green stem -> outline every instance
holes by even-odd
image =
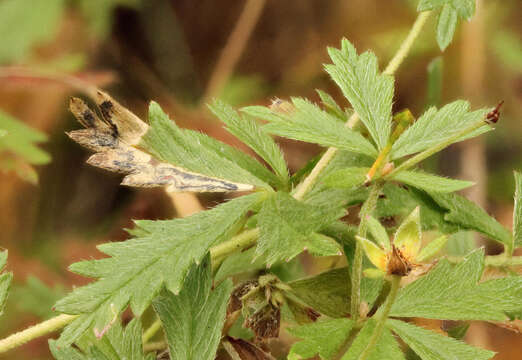
[[[235,252],[249,247],[255,244],[259,236],[260,232],[259,228],[255,228],[244,231],[230,239],[230,240],[217,245],[211,248],[210,250],[213,267],[215,267],[228,255]]]
[[[376,319],[377,323],[373,332],[369,340],[367,345],[357,360],[366,360],[369,356],[372,351],[380,338],[389,315],[390,311],[395,300],[400,286],[401,277],[396,275],[392,275],[390,280],[391,284],[390,291],[387,297],[386,302],[381,311],[376,314],[374,318]]]
[[[11,335],[4,339],[0,340],[0,353],[3,353],[11,349],[15,348],[24,344],[31,340],[53,332],[62,328],[78,317],[78,315],[72,315],[62,314],[19,332]]]
[[[161,329],[162,325],[161,319],[157,318],[153,323],[143,334],[142,338],[142,342],[145,344],[146,343]]]
[[[356,323],[359,317],[360,299],[360,288],[362,273],[363,255],[364,257],[362,246],[356,241],[355,253],[351,271],[351,314],[352,318]],[[360,219],[357,235],[361,237],[366,237],[368,226],[367,219],[373,212],[376,206],[379,195],[383,185],[383,182],[377,182],[371,186],[369,195],[362,207],[359,215]]]
[[[462,137],[472,132],[481,127],[486,125],[485,121],[482,119],[479,121],[475,122],[443,142],[436,145],[412,157],[404,162],[383,178],[386,179],[392,179],[394,175],[400,172],[408,169],[412,167],[427,158],[459,140]]]
[[[427,11],[419,14],[410,31],[407,37],[402,43],[400,47],[383,72],[384,74],[393,75],[402,63],[409,53],[414,42],[420,34],[421,31],[431,14],[431,11]]]

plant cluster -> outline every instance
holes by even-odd
[[[100,90],[95,97],[101,117],[78,99],[71,100],[71,110],[86,129],[72,131],[69,136],[96,153],[88,159],[89,164],[124,173],[124,186],[165,186],[167,191],[226,192],[249,191],[211,209],[183,218],[159,221],[136,221],[129,240],[97,246],[108,257],[71,264],[70,271],[97,280],[74,290],[55,304],[54,310],[63,314],[40,325],[38,335],[63,327],[60,337],[48,343],[55,359],[154,359],[167,349],[171,359],[214,359],[219,350],[233,359],[273,359],[266,342],[279,336],[282,322],[289,325],[284,330],[298,339],[289,350],[288,359],[303,359],[318,356],[322,359],[490,359],[495,353],[460,342],[471,319],[507,325],[522,315],[522,277],[510,269],[522,262],[513,252],[522,245],[522,174],[515,173],[516,184],[513,232],[509,231],[474,203],[455,193],[473,184],[420,171],[419,163],[452,144],[486,133],[498,121],[499,107],[471,110],[468,102],[459,99],[440,108],[431,107],[416,119],[409,110],[393,114],[394,74],[431,12],[422,12],[398,54],[383,73],[379,71],[377,58],[371,51],[359,54],[348,40],[328,50],[332,63],[324,67],[351,105],[351,109],[342,108],[331,96],[319,90],[320,105],[305,99],[277,100],[269,107],[251,106],[237,110],[216,99],[209,108],[225,125],[227,130],[251,148],[264,163],[201,133],[180,128],[152,101],[147,124]],[[501,255],[487,256],[478,248],[462,258],[446,257],[442,251],[449,235],[462,230],[476,231],[505,247]],[[329,149],[291,176],[273,135],[318,144]],[[419,10],[439,10],[438,41],[444,47],[458,17],[469,18],[473,1],[423,0]],[[348,264],[310,277],[298,278],[290,271],[296,257],[305,251],[314,256],[330,256]],[[453,320],[457,325],[447,330],[448,336],[414,325],[414,318]],[[11,348],[31,338],[24,331],[0,342],[0,351]],[[0,306],[4,302],[12,275],[8,272],[0,276]],[[159,319],[143,332],[142,321],[152,308]],[[134,319],[124,326],[119,317],[130,306]],[[503,275],[490,278],[484,273],[487,267],[499,268]],[[350,225],[344,216],[359,209],[358,222]],[[150,342],[161,327],[166,342]],[[0,268],[5,264],[8,252],[1,253]]]

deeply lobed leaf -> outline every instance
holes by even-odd
[[[262,199],[263,195],[258,193],[241,197],[222,204],[210,210],[198,213],[186,218],[162,221],[142,221],[136,223],[141,229],[141,237],[122,242],[110,243],[99,246],[100,250],[111,257],[106,259],[85,261],[71,265],[71,270],[86,276],[100,278],[96,282],[77,288],[70,294],[58,302],[55,307],[60,312],[71,314],[83,314],[66,328],[60,339],[61,345],[70,343],[82,335],[85,330],[94,325],[98,329],[103,329],[113,316],[124,309],[129,304],[136,315],[141,315],[164,285],[175,294],[179,292],[189,268],[194,262],[199,263],[211,246],[233,234],[236,225],[240,222],[244,215]]]
[[[459,100],[443,106],[439,111],[434,107],[429,108],[416,122],[405,131],[393,145],[391,152],[391,158],[396,159],[425,150],[438,144],[442,143],[470,125],[483,119],[488,110],[483,108],[469,113],[469,103],[465,101]],[[482,127],[462,138],[459,141],[474,137],[492,129],[489,125],[484,124]]]
[[[221,337],[229,296],[232,290],[232,281],[228,279],[212,290],[212,280],[210,256],[208,256],[197,266],[193,266],[186,278],[184,285],[179,295],[175,295],[171,292],[165,290],[153,303],[154,309],[161,320],[169,346],[171,359],[198,360],[214,360]]]
[[[343,38],[341,50],[329,47],[328,51],[333,64],[325,65],[325,69],[341,89],[344,95],[349,101],[370,133],[379,150],[383,149],[387,144],[391,129],[391,117],[394,81],[392,76],[380,74],[378,70],[378,62],[376,56],[369,51],[358,56],[354,46],[347,40]]]

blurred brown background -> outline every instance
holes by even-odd
[[[51,162],[34,166],[39,180],[35,183],[22,159],[0,147],[0,161],[21,167],[0,168],[0,247],[9,249],[9,269],[14,271],[15,282],[6,311],[0,321],[0,337],[51,316],[50,306],[65,290],[87,281],[66,271],[67,265],[80,259],[99,256],[94,246],[103,242],[126,239],[124,228],[132,226],[131,219],[161,219],[173,217],[194,204],[193,199],[177,199],[175,204],[160,190],[136,190],[118,186],[121,177],[85,165],[88,153],[65,136],[63,132],[79,127],[67,109],[68,97],[80,94],[88,84],[104,88],[123,104],[145,119],[148,100],[155,99],[182,126],[201,130],[228,143],[244,148],[211,117],[203,104],[206,99],[219,97],[237,106],[249,104],[268,104],[273,97],[305,96],[317,101],[316,88],[329,92],[345,107],[346,102],[321,68],[328,60],[325,46],[338,46],[341,38],[346,36],[361,51],[372,49],[384,65],[392,56],[416,17],[415,0],[265,0],[34,0],[2,0],[0,9],[0,111],[48,135],[48,139],[39,146],[51,155]],[[512,169],[522,169],[522,61],[521,24],[522,3],[518,0],[478,0],[478,10],[472,22],[459,25],[454,43],[442,54],[435,43],[434,17],[428,25],[396,75],[395,111],[407,107],[418,117],[429,103],[442,104],[460,98],[470,99],[473,107],[492,106],[505,99],[502,117],[495,131],[478,140],[452,147],[426,165],[444,174],[477,181],[469,196],[480,203],[502,223],[511,227],[513,184]],[[494,359],[520,359],[522,336],[488,325],[476,324],[466,338],[470,342],[502,353]],[[319,147],[280,139],[292,171],[319,151]],[[50,359],[45,340],[40,339],[0,358],[5,359]],[[441,90],[428,94],[428,64],[441,55],[442,61]],[[205,207],[223,200],[220,195],[203,195],[198,198]]]

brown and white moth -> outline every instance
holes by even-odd
[[[97,91],[94,99],[100,110],[101,118],[93,111],[79,98],[72,98],[70,102],[70,110],[85,129],[72,131],[66,134],[73,140],[95,152],[86,162],[91,165],[115,172],[127,174],[123,179],[122,185],[138,187],[147,187],[166,186],[166,190],[170,192],[217,192],[246,191],[254,189],[252,185],[236,183],[192,172],[165,162],[161,162],[137,147],[142,137],[147,131],[149,126],[134,114],[114,100],[107,94],[101,91]]]

